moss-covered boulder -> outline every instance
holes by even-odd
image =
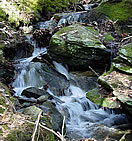
[[[118,57],[114,59],[113,63],[114,67],[123,72],[127,73],[132,74],[132,43],[128,43],[130,44],[127,44],[123,46],[119,49]]]
[[[108,95],[104,95],[101,93],[99,91],[96,87],[95,89],[91,90],[86,93],[86,97],[94,103],[98,105],[103,107],[114,108],[119,108],[120,107],[120,103],[116,101],[116,97],[112,96],[114,97],[109,97]]]
[[[73,25],[60,29],[57,33],[53,35],[50,41],[50,45],[49,52],[48,52],[54,60],[68,64],[70,66],[78,68],[78,69],[81,68],[85,69],[91,66],[95,68],[99,68],[106,65],[107,64],[109,64],[110,60],[110,54],[111,56],[110,50],[105,47],[101,42],[99,39],[99,35],[98,31],[97,31],[92,28],[87,26],[83,26],[79,24],[73,24]]]

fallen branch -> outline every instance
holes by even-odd
[[[95,75],[99,77],[98,73],[96,73],[89,65],[89,69],[91,69],[91,70]]]
[[[62,127],[62,137],[64,140],[64,132],[65,120],[65,115],[64,117]]]
[[[54,130],[47,127],[39,123],[38,123],[38,125],[37,124],[28,120],[23,120],[25,121],[32,124],[36,125],[36,129],[39,124],[40,128],[41,126],[44,130],[45,129],[51,132],[55,135],[62,141],[66,141],[62,135],[58,132],[56,133]],[[37,131],[34,131],[34,135],[36,132]],[[64,124],[62,127],[63,129]],[[36,121],[40,122],[39,121],[39,120]],[[32,141],[34,141],[33,139]],[[35,135],[34,136],[35,138]]]
[[[37,132],[37,130],[39,123],[40,117],[42,113],[42,111],[40,111],[40,113],[38,115],[37,119],[35,123],[36,124],[32,137],[32,141],[34,141],[36,132]]]

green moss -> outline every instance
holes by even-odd
[[[110,33],[106,33],[104,36],[104,41],[108,42],[112,42],[114,39],[111,35]]]
[[[130,81],[132,81],[132,76],[129,76],[128,79]]]
[[[59,30],[59,31],[55,34],[60,35],[66,32],[73,30],[72,27],[68,26],[69,27],[65,27]]]
[[[0,113],[4,113],[5,109],[4,109],[0,107]]]
[[[6,85],[2,83],[0,83],[0,85],[5,91],[5,93],[9,95],[9,97],[10,101],[14,104],[15,101],[10,92],[10,91]]]
[[[6,103],[5,102],[5,98],[4,97],[0,95],[0,105],[5,106],[3,107],[7,107]]]
[[[118,84],[117,83],[113,83],[111,84],[113,88],[117,88],[118,86]]]
[[[8,138],[7,136],[6,141],[20,141],[18,140],[22,141],[26,141],[31,140],[31,134],[28,134],[28,132],[24,134],[22,131],[18,130],[15,131],[8,135]]]
[[[111,66],[109,71],[103,73],[102,76],[105,76],[109,74],[113,71],[114,71],[114,65]]]
[[[3,133],[2,129],[0,129],[0,134]]]
[[[98,92],[98,89],[94,89],[92,90],[87,92],[86,97],[92,101],[94,103],[100,106],[104,107],[113,108],[117,108],[118,105],[116,101],[108,101],[110,100],[104,97],[103,96],[102,94]]]
[[[6,20],[6,14],[0,7],[0,22],[3,22],[1,21]]]
[[[101,98],[101,94],[99,93],[97,89],[92,89],[94,90],[91,90],[86,93],[86,97],[96,104],[99,105],[101,105],[101,107],[104,100],[104,98]]]
[[[109,17],[111,19],[115,21],[116,20],[118,20],[120,22],[126,22],[131,18],[132,12],[131,8],[132,2],[131,0],[130,1],[128,0],[122,0],[122,2],[113,3],[108,1],[109,2],[102,3],[97,9],[97,11],[102,13]]]

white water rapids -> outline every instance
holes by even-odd
[[[117,114],[113,111],[108,109],[105,110],[96,105],[86,98],[86,96],[85,91],[84,91],[80,88],[76,86],[71,83],[69,88],[64,96],[59,96],[58,98],[65,102],[56,105],[57,109],[61,112],[62,115],[66,117],[66,122],[67,132],[71,137],[76,139],[81,138],[94,137],[96,133],[102,130],[102,134],[103,134],[105,129],[105,133],[113,132],[117,130],[113,128],[117,125],[123,124],[127,123],[127,119],[125,115],[123,114]],[[33,68],[29,70],[27,70],[27,66],[31,63],[32,59],[40,55],[41,54],[46,53],[46,49],[44,48],[36,48],[35,44],[34,43],[35,48],[33,53],[31,57],[19,60],[19,64],[16,65],[16,70],[19,71],[15,80],[12,84],[16,93],[14,94],[17,96],[21,96],[21,93],[23,89],[33,86],[39,88],[44,85],[41,82],[42,77],[37,74],[35,69]],[[66,68],[60,64],[56,63],[58,62],[53,62],[54,65],[57,71],[62,74],[65,75],[68,80],[71,80],[71,77]],[[54,95],[49,89],[48,92],[49,92]]]

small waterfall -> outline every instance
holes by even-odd
[[[114,111],[107,108],[105,110],[101,108],[97,105],[92,102],[88,99],[86,97],[85,93],[82,89],[71,84],[68,90],[65,94],[65,96],[59,97],[59,98],[66,103],[64,103],[57,105],[58,110],[66,117],[67,132],[74,138],[76,139],[86,137],[84,138],[91,137],[94,135],[94,130],[99,130],[100,126],[104,125],[103,126],[103,128],[107,131],[105,132],[110,132],[115,131],[114,126],[118,126],[120,124],[124,124],[128,123],[128,121],[125,114],[118,114],[114,113]],[[70,75],[66,69],[61,65],[55,62],[54,63],[56,70],[64,75],[69,79],[71,78]]]
[[[22,93],[23,89],[33,86],[39,87],[37,86],[39,86],[37,82],[39,82],[42,78],[38,75],[37,74],[34,66],[31,70],[28,71],[27,69],[29,68],[27,68],[31,62],[35,57],[39,57],[41,55],[45,53],[47,53],[47,49],[45,48],[41,48],[37,47],[36,42],[32,40],[32,36],[27,36],[28,41],[34,46],[34,50],[31,57],[19,59],[17,60],[16,61],[17,64],[15,66],[17,72],[16,73],[16,78],[12,85],[14,87],[15,95],[17,96],[21,96],[21,91]],[[40,68],[40,66],[37,67]],[[38,80],[38,81],[35,80],[39,79]]]
[[[54,61],[53,62],[53,63],[57,71],[65,76],[70,83],[70,84],[69,88],[65,91],[63,96],[54,96],[54,93],[49,89],[46,91],[59,101],[60,99],[60,102],[56,103],[56,106],[58,110],[62,113],[62,115],[66,117],[66,123],[67,131],[68,135],[75,139],[85,138],[92,137],[96,135],[96,131],[101,130],[102,130],[109,133],[115,131],[116,129],[112,128],[117,125],[122,124],[128,123],[128,121],[125,114],[117,114],[113,112],[113,111],[109,109],[105,110],[101,108],[92,102],[88,99],[86,97],[85,91],[80,88],[75,84],[73,85],[72,81],[75,81],[76,79],[70,76],[70,75],[66,68],[62,65]],[[17,60],[20,63],[16,65],[17,75],[17,76],[15,80],[12,85],[13,86],[16,93],[16,96],[20,96],[21,98],[21,92],[26,88],[33,86],[39,88],[43,86],[43,78],[38,74],[41,70],[41,63],[37,63],[37,66],[35,63],[31,62],[33,58],[38,57],[47,51],[45,48],[40,48],[36,47],[36,43],[32,41],[31,42],[34,46],[34,51],[31,57]],[[31,40],[29,37],[27,39]],[[29,69],[30,64],[31,68]]]

